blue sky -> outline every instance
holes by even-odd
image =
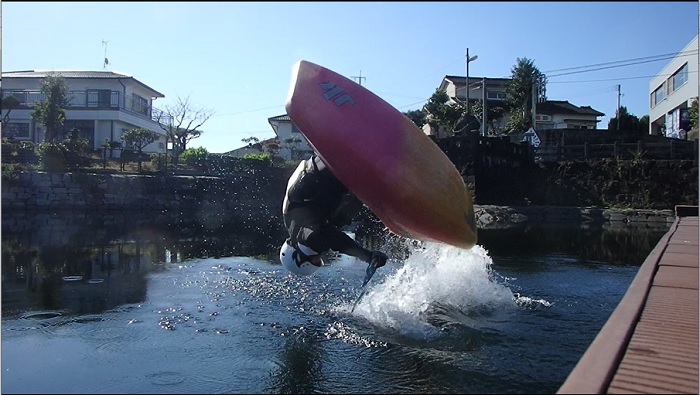
[[[284,105],[291,78],[292,65],[302,59],[327,67],[349,78],[363,76],[361,84],[401,111],[420,109],[446,75],[465,76],[465,49],[479,58],[470,63],[469,77],[509,77],[517,58],[531,58],[540,71],[552,76],[560,73],[555,70],[680,52],[698,33],[698,2],[291,2],[48,2],[2,2],[2,70],[103,70],[105,46],[110,64],[106,70],[126,73],[166,95],[153,104],[161,109],[188,95],[193,105],[210,109],[215,114],[204,124],[202,137],[192,141],[189,147],[204,147],[210,152],[221,153],[243,146],[242,138],[254,136],[262,140],[275,135],[266,119],[285,113]],[[576,105],[588,105],[606,114],[599,126],[605,128],[617,105],[616,85],[621,84],[621,104],[638,117],[648,114],[649,81],[670,61],[664,60],[548,78],[547,95],[550,100],[567,100]]]

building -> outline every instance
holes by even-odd
[[[579,107],[566,101],[556,100],[547,100],[536,103],[535,116],[535,129],[596,129],[601,117],[605,114],[586,106]],[[490,134],[496,134],[507,133],[506,126],[509,119],[509,107],[506,101],[507,96],[506,87],[511,80],[510,78],[469,77],[470,88],[469,93],[469,102],[473,105],[483,101],[485,92],[487,108],[501,107],[504,111],[504,116],[497,120],[488,120]],[[446,75],[437,88],[446,92],[451,102],[462,103],[466,102],[466,77]],[[437,131],[430,125],[425,125],[423,129],[426,134],[436,135]],[[441,136],[450,135],[441,132]]]
[[[500,107],[507,111],[508,107],[506,103],[506,87],[511,78],[505,78],[470,77],[469,78],[469,103],[473,105],[483,100],[483,92],[486,91],[486,96],[487,108],[493,108]],[[452,102],[457,103],[465,103],[467,100],[466,81],[466,77],[446,75],[438,86],[438,90],[444,90]],[[497,132],[504,132],[506,123],[508,118],[507,115],[496,121],[489,122],[491,129]],[[430,125],[424,125],[423,130],[427,135],[444,136],[447,134],[440,133]]]
[[[691,41],[650,81],[649,90],[649,134],[660,135],[676,138],[686,139],[686,134],[689,130],[689,119],[688,110],[693,100],[698,98],[698,71],[699,67],[698,44],[698,35]]]
[[[579,107],[566,101],[548,100],[536,103],[536,112],[535,117],[536,121],[536,125],[535,129],[539,130],[546,129],[598,129],[597,125],[601,121],[597,118],[606,115],[588,106],[583,106]]]
[[[244,158],[248,155],[257,155],[265,153],[265,146],[273,145],[275,146],[279,145],[276,138],[271,138],[256,142],[251,142],[246,146],[241,147],[225,153],[225,155],[236,158]]]
[[[124,132],[133,128],[142,128],[156,132],[160,136],[158,140],[144,148],[143,153],[165,152],[165,132],[158,124],[157,117],[163,113],[153,107],[153,101],[158,98],[164,98],[163,94],[153,89],[129,75],[108,71],[15,71],[2,73],[2,90],[3,104],[8,96],[14,97],[18,104],[10,110],[3,105],[2,112],[3,117],[10,111],[8,123],[2,125],[2,136],[39,143],[44,141],[45,127],[31,119],[32,106],[46,98],[40,91],[41,80],[51,73],[59,74],[65,78],[69,92],[69,105],[65,110],[64,131],[77,129],[81,138],[88,139],[90,148],[99,149],[105,141],[119,143]]]
[[[277,136],[279,143],[279,150],[278,155],[287,160],[292,160],[296,161],[308,158],[313,152],[313,150],[305,137],[293,123],[288,115],[285,114],[268,118],[268,121]]]

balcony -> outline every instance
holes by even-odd
[[[105,90],[86,90],[82,91],[69,91],[68,96],[68,104],[64,110],[105,110],[124,111],[133,115],[159,123],[168,125],[172,117],[163,111],[149,105],[149,101],[137,95],[128,95],[124,96],[121,91]],[[39,91],[24,90],[20,91],[8,91],[3,93],[3,96],[13,96],[18,102],[16,109],[30,109],[38,102],[46,100],[46,95]]]

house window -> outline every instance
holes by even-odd
[[[136,112],[141,114],[148,115],[148,101],[139,95],[133,94],[132,101],[132,110]]]
[[[686,82],[688,78],[688,66],[686,62],[671,78],[672,82],[672,91],[676,91],[678,89]]]
[[[112,92],[109,90],[87,90],[87,107],[94,108],[107,108],[111,107],[111,96]]]
[[[665,90],[664,92],[665,83],[664,83],[655,90],[652,94],[652,105],[655,106],[659,104],[660,102],[664,100],[665,96]]]
[[[28,105],[27,102],[27,92],[25,91],[9,91],[7,97],[11,96],[18,100],[19,105],[24,105],[24,106]]]
[[[299,134],[301,133],[299,129],[297,128],[295,124],[292,123],[291,125],[292,125],[291,133],[294,134],[294,133]]]
[[[63,130],[66,138],[73,137],[87,140],[90,147],[94,147],[95,136],[95,121],[91,120],[78,120],[70,119],[64,121]]]
[[[499,100],[506,100],[507,98],[507,94],[504,92],[487,91],[487,97],[488,99]]]
[[[85,107],[86,105],[86,92],[84,91],[70,91],[68,95],[69,102],[69,106],[72,107]]]
[[[30,106],[34,105],[37,103],[47,100],[47,99],[46,95],[38,91],[29,91],[27,92],[26,93],[26,104],[24,105]]]
[[[3,125],[2,132],[3,137],[26,138],[30,138],[29,131],[29,123],[19,122],[9,122],[5,125]]]
[[[97,107],[98,101],[98,92],[94,90],[89,90],[91,91],[87,91],[87,106],[90,107]]]
[[[117,91],[111,91],[110,103],[110,107],[115,108],[119,108],[119,92]]]

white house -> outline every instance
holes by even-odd
[[[597,129],[597,124],[601,121],[597,118],[606,115],[588,106],[577,106],[572,104],[567,101],[548,100],[536,103],[535,120],[536,118],[536,130],[549,129]]]
[[[285,114],[268,118],[268,121],[277,136],[279,143],[279,155],[286,160],[300,160],[308,158],[313,152],[313,150],[306,139],[296,126],[292,122],[288,115]]]
[[[14,71],[2,73],[2,97],[15,97],[20,104],[11,110],[8,123],[2,126],[2,135],[6,137],[11,136],[19,140],[27,140],[37,143],[44,142],[44,126],[32,120],[30,114],[34,104],[46,98],[40,91],[40,81],[51,73],[59,74],[65,78],[69,92],[69,105],[65,110],[64,130],[78,129],[81,137],[87,139],[92,149],[99,149],[105,141],[120,143],[123,132],[133,128],[143,128],[159,133],[160,139],[144,148],[145,153],[165,152],[165,133],[156,120],[160,111],[153,107],[153,101],[158,98],[164,98],[163,94],[153,89],[131,76],[111,71]],[[2,115],[9,113],[3,104]]]
[[[506,85],[512,79],[506,78],[470,77],[469,78],[469,103],[473,104],[483,101],[484,87],[486,95],[487,108],[491,108],[500,107],[507,110],[506,99]],[[443,79],[438,87],[439,90],[444,90],[450,99],[450,102],[461,103],[465,103],[467,99],[466,82],[466,77],[446,75]],[[504,131],[508,117],[506,115],[498,121],[493,121],[489,122],[492,128],[498,131]],[[431,129],[430,125],[426,125],[422,128],[426,134],[435,135],[437,131]]]
[[[601,121],[597,118],[606,115],[587,106],[578,107],[566,101],[554,100],[547,100],[536,103],[535,116],[535,129],[570,129],[574,128],[585,129],[597,129],[597,124]],[[486,120],[497,133],[507,132],[506,125],[509,119],[509,107],[506,102],[507,95],[506,88],[511,79],[507,78],[470,77],[469,76],[469,102],[473,104],[483,102],[485,93],[487,108],[502,107],[505,111],[504,116],[497,121]],[[443,78],[438,88],[446,92],[451,102],[464,103],[466,99],[466,77],[448,75]],[[427,124],[423,129],[426,134],[436,134]]]
[[[650,99],[649,104],[649,134],[685,139],[688,128],[689,117],[687,109],[691,104],[693,99],[698,99],[698,72],[699,68],[698,43],[698,34],[676,56],[650,81],[649,90]]]

